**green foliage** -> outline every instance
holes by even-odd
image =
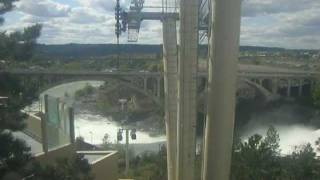
[[[292,154],[285,156],[280,155],[279,143],[280,141],[279,135],[274,127],[270,127],[265,138],[260,135],[256,134],[252,136],[246,141],[242,142],[239,138],[235,137],[232,164],[231,179],[234,180],[279,180],[277,179],[286,180],[314,180],[319,179],[320,161],[317,159],[316,154],[310,144],[305,145],[300,147],[296,147]]]
[[[32,100],[36,97],[36,92],[34,82],[29,82],[24,84],[18,79],[13,76],[8,74],[0,75],[0,96],[8,96],[7,106],[0,106],[0,133],[5,129],[9,129],[14,131],[18,130],[22,130],[24,127],[24,122],[25,115],[21,111],[26,105],[30,104]]]
[[[0,155],[0,179],[6,179],[5,177],[12,173],[16,176],[23,177],[27,172],[26,166],[31,159],[31,156],[29,152],[30,148],[26,146],[25,142],[18,139],[15,139],[10,132],[6,131],[7,132],[1,132],[0,135],[0,148],[1,146]]]
[[[55,163],[50,165],[42,166],[39,164],[35,164],[34,167],[34,174],[32,178],[29,180],[84,180],[92,180],[94,179],[92,174],[91,173],[91,168],[88,162],[84,157],[83,155],[77,155],[71,158],[57,159]]]
[[[267,132],[267,136],[265,137],[264,142],[268,147],[274,154],[275,155],[280,155],[280,150],[279,147],[280,149],[279,141],[280,143],[280,138],[278,133],[274,127],[275,126],[270,126]]]
[[[2,15],[9,11],[11,11],[14,6],[13,3],[19,0],[0,0],[0,21],[0,25],[2,25],[4,21],[4,18],[2,17],[1,16]]]
[[[250,137],[247,142],[241,142],[239,145],[238,150],[234,152],[233,157],[232,169],[233,175],[233,179],[242,180],[253,179],[251,180],[262,179],[275,179],[279,176],[280,170],[280,164],[277,157],[274,152],[272,148],[275,145],[268,144],[269,140],[267,140],[268,138],[262,139],[264,138],[260,135],[257,134]]]
[[[111,146],[110,137],[108,133],[105,133],[105,134],[102,140],[102,146],[103,148],[108,150],[109,148],[110,150]]]
[[[167,178],[167,170],[166,153],[166,149],[163,145],[158,153],[148,152],[146,152],[141,155],[138,156],[131,160],[131,170],[129,176],[135,179],[140,180],[166,180]]]
[[[95,92],[95,88],[89,84],[86,84],[86,86],[84,88],[77,91],[76,90],[75,97],[78,98],[84,97],[90,95],[91,95]]]
[[[37,39],[40,35],[41,30],[43,25],[38,24],[31,26],[26,28],[25,27],[23,31],[18,31],[11,33],[4,32],[0,32],[0,59],[11,60],[22,61],[26,61],[32,58]]]
[[[309,180],[316,180],[320,179],[320,172],[319,174],[320,166],[319,161],[316,156],[316,154],[311,146],[311,144],[307,144],[299,147],[295,147],[295,148],[294,152],[290,155],[283,158],[282,167],[283,165],[283,179],[298,180],[304,179]]]

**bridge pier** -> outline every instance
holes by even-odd
[[[164,75],[164,100],[165,106],[164,104],[165,118],[166,128],[167,150],[167,160],[168,180],[176,180],[177,150],[177,90],[177,65],[178,61],[177,48],[177,38],[176,19],[168,17],[164,17],[162,21],[163,25],[163,53]]]
[[[278,78],[277,80],[276,78],[272,80],[272,89],[271,87],[272,91],[272,92],[274,95],[278,93]]]

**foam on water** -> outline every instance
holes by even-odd
[[[274,125],[274,126],[278,132],[280,137],[280,145],[281,153],[284,154],[289,154],[293,151],[295,146],[300,146],[309,143],[315,148],[315,142],[320,136],[320,129],[315,129],[315,128],[299,124],[294,124],[296,125]],[[247,131],[243,134],[242,139],[248,139],[248,137],[253,135],[254,134],[258,134],[265,135],[268,129],[268,126],[258,126],[260,127],[251,128],[251,130]]]
[[[117,133],[120,126],[115,123],[108,120],[108,118],[99,115],[95,115],[88,113],[80,113],[75,115],[75,126],[76,136],[80,136],[84,138],[86,142],[87,142],[95,144],[101,144],[103,138],[106,133],[109,135],[109,140],[111,143],[115,143],[117,138]],[[153,137],[149,136],[147,133],[143,132],[137,131],[136,136],[137,134],[137,139],[135,140],[130,140],[130,143],[145,143],[145,144],[158,142],[165,141],[165,136]],[[124,143],[125,132],[124,134],[123,132],[123,141],[119,143]]]

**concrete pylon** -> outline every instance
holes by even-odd
[[[216,1],[211,3],[212,7],[212,14],[214,25],[210,37],[210,45],[209,70],[208,99],[207,121],[206,126],[204,159],[203,180],[229,180],[232,152],[233,136],[235,112],[236,98],[237,63],[238,59],[241,11],[241,0],[214,0]]]
[[[271,85],[272,84],[271,88],[272,86],[271,90],[272,88],[272,92],[274,95],[278,93],[278,85],[279,83],[277,78],[273,79],[272,79],[271,83],[272,81]]]
[[[164,74],[164,85],[165,107],[165,118],[166,126],[167,148],[167,158],[168,176],[168,180],[175,180],[176,174],[176,166],[177,160],[176,162],[177,146],[177,61],[177,39],[176,20],[172,18],[165,18],[162,20],[163,26],[163,52]]]
[[[177,174],[176,180],[194,180],[196,137],[197,100],[196,102],[197,92],[197,84],[198,52],[198,38],[199,0],[180,0],[180,41],[178,65],[178,129]]]

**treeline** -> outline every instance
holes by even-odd
[[[280,146],[279,144],[280,140],[279,135],[275,128],[271,126],[264,136],[257,134],[250,137],[246,140],[242,140],[235,135],[233,148],[232,161],[232,165],[230,175],[230,180],[320,180],[320,160],[316,155],[316,151],[319,151],[319,142],[315,142],[318,146],[317,150],[312,148],[311,144],[307,144],[294,147],[292,153],[285,155],[281,154]],[[142,180],[167,180],[166,153],[165,147],[162,147],[158,153],[147,152],[135,157],[130,160],[131,164],[130,177]],[[201,156],[196,156],[196,180],[201,180]],[[124,155],[120,155],[120,159],[124,159]],[[124,167],[119,169],[124,170]]]
[[[311,144],[307,144],[294,147],[292,153],[287,155],[281,154],[281,150],[279,144],[280,140],[278,132],[276,131],[274,127],[270,127],[265,137],[261,135],[257,134],[250,137],[245,141],[241,141],[240,138],[235,138],[234,143],[232,162],[231,175],[231,180],[313,180],[320,179],[320,160],[316,155],[316,151],[312,148]],[[316,144],[320,144],[317,141]]]
[[[162,45],[137,44],[121,44],[118,46],[115,44],[72,44],[52,45],[38,44],[36,48],[35,55],[38,57],[45,58],[76,59],[99,58],[108,57],[112,57],[118,55],[116,54],[121,54],[121,56],[128,55],[144,56],[142,55],[150,56],[154,56],[158,58],[162,56]],[[283,48],[271,47],[247,46],[241,46],[239,51],[248,51],[257,52],[261,51],[266,52],[275,52],[294,51],[292,50],[288,50]],[[207,45],[199,45],[199,52],[200,56],[206,56],[208,53],[207,49]]]

